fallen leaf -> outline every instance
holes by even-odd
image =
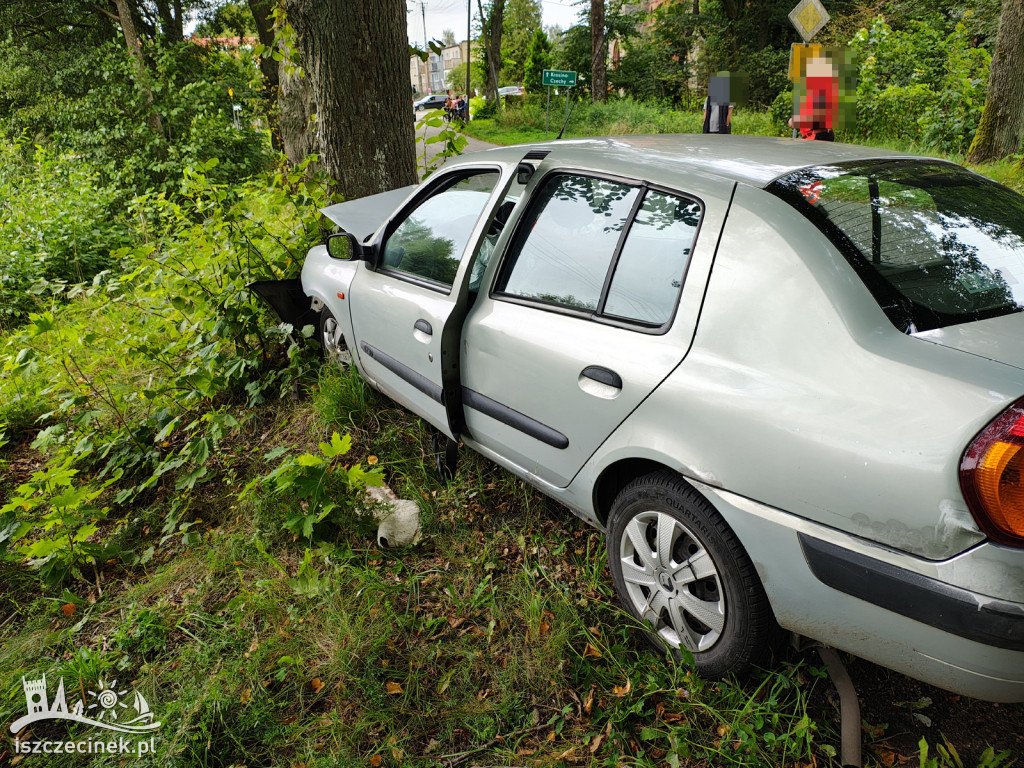
[[[545,634],[550,630],[550,625],[545,621],[541,621],[539,627],[539,632],[541,636]]]
[[[70,617],[75,612],[76,608],[75,604],[71,603],[68,603],[61,606],[62,611],[66,617]]]
[[[622,697],[630,693],[632,687],[631,684],[631,680],[627,679],[627,682],[625,686],[614,686],[613,691],[614,695],[618,697]]]
[[[893,751],[879,749],[877,752],[878,757],[881,763],[888,768],[894,765],[896,757],[896,755]]]
[[[252,694],[252,689],[247,689],[243,691],[240,697],[241,704],[246,704],[250,701]]]
[[[717,732],[718,736],[723,737],[727,736],[731,730],[730,726],[723,724],[717,727]]]
[[[593,702],[596,684],[592,684],[590,689],[583,703],[583,710],[589,716],[592,712]]]
[[[589,643],[587,643],[583,654],[585,658],[589,657],[594,658],[602,658],[602,653],[596,647]]]
[[[381,754],[377,754],[370,757],[369,763],[372,768],[377,768],[383,763],[383,758]]]
[[[319,677],[312,679],[311,683],[314,693],[319,693],[325,686]]]
[[[366,460],[368,465],[375,466],[378,462],[378,457],[375,455],[369,455]]]
[[[285,717],[281,720],[281,724],[285,725],[289,725],[295,723],[298,719],[298,715],[290,715]]]
[[[395,682],[390,682],[390,681],[386,683],[386,688],[387,694],[392,695],[403,694],[403,689],[401,685]]]

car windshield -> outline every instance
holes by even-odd
[[[1000,185],[951,164],[938,161],[892,160],[807,168],[775,180],[767,189],[792,205],[817,226],[842,251],[892,322],[900,329],[909,333],[1018,312],[1024,310],[1024,197]]]

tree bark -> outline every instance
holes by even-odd
[[[604,0],[591,0],[591,12],[590,16],[592,43],[592,98],[595,103],[605,101],[607,96],[606,62],[607,54],[605,40],[605,9]]]
[[[500,110],[501,105],[498,95],[498,74],[501,68],[501,45],[503,30],[504,0],[494,0],[489,18],[485,16],[482,1],[478,0],[478,5],[482,22],[482,32],[486,74],[485,96],[489,100],[494,100]]]
[[[139,35],[136,26],[132,7],[129,0],[114,0],[118,13],[119,20],[127,48],[135,63],[136,71],[136,84],[143,96],[150,111],[147,120],[148,127],[155,133],[162,135],[162,120],[157,110],[153,107],[154,99],[151,89],[147,86],[148,73],[144,59]]]
[[[299,54],[317,104],[317,128],[321,162],[348,200],[416,183],[414,129],[408,78],[408,50],[405,3],[400,0],[376,0],[366,3],[343,0],[285,0],[285,9],[296,32]]]
[[[316,104],[307,77],[292,75],[287,72],[286,63],[282,61],[279,65],[279,104],[280,112],[278,120],[279,136],[281,147],[292,165],[296,165],[308,155],[320,152],[318,135],[315,124],[311,123],[310,118],[316,111]]]
[[[995,52],[991,64],[988,92],[980,123],[968,153],[968,162],[977,163],[997,160],[1019,151],[1024,124],[1024,0],[1003,0]]]

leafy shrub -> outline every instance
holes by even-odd
[[[264,477],[259,477],[250,482],[243,491],[243,495],[249,495],[257,488],[265,488],[281,506],[284,530],[311,540],[321,524],[332,516],[354,509],[361,502],[357,494],[368,486],[383,483],[378,469],[364,470],[360,464],[340,467],[338,459],[348,453],[352,445],[351,436],[342,437],[335,431],[330,442],[319,443],[319,454],[306,453],[283,460],[277,468]],[[270,455],[275,458],[285,452],[282,450]]]
[[[0,380],[0,423],[8,419],[7,406],[18,394],[37,393],[48,401],[50,426],[40,432],[32,445],[54,457],[40,482],[74,477],[74,493],[107,487],[108,508],[114,512],[163,484],[180,499],[208,477],[225,436],[240,426],[246,408],[288,393],[308,360],[288,338],[291,327],[275,324],[245,288],[248,281],[296,276],[305,250],[321,238],[318,209],[329,203],[323,178],[308,177],[304,166],[235,185],[216,184],[205,174],[216,166],[212,160],[199,170],[185,172],[183,195],[174,200],[155,193],[135,201],[132,213],[148,223],[142,242],[117,253],[128,269],[121,275],[102,274],[86,285],[47,284],[48,293],[64,302],[30,316],[30,323],[9,335]],[[96,496],[74,500],[83,522],[74,523],[62,491],[42,494],[40,503],[6,505],[0,529],[34,544],[56,527],[41,515],[60,514],[69,532],[68,567],[54,578],[75,574],[83,558],[98,557],[86,547],[92,533],[83,520],[103,517],[88,506]],[[36,548],[15,555],[37,559],[52,554]],[[36,499],[25,489],[17,498]]]
[[[176,191],[184,169],[217,158],[220,166],[209,171],[209,177],[218,183],[241,178],[266,168],[270,160],[266,133],[255,126],[252,116],[261,112],[258,69],[250,53],[241,50],[237,56],[187,42],[148,48],[145,55],[152,72],[145,82],[150,93],[143,93],[136,84],[135,63],[119,42],[98,45],[86,55],[61,59],[59,68],[38,70],[16,63],[16,54],[25,52],[10,43],[0,45],[0,63],[11,61],[18,75],[0,76],[0,117],[5,118],[7,135],[25,132],[79,158],[100,174],[101,183],[118,188],[127,198],[152,188],[169,193]],[[150,124],[150,115],[159,114],[162,128],[157,132]],[[233,105],[240,104],[242,119],[235,125]],[[83,82],[97,87],[82,87]]]
[[[876,17],[869,27],[858,32],[851,44],[858,53],[860,62],[857,107],[858,131],[862,136],[923,143],[945,152],[959,153],[966,150],[977,128],[984,103],[991,56],[983,48],[974,47],[966,26],[959,24],[948,34],[922,21],[912,21],[904,32],[891,29],[882,17]]]
[[[28,312],[41,308],[41,296],[32,287],[41,281],[69,283],[87,281],[118,263],[110,253],[131,243],[131,233],[124,216],[117,209],[118,192],[99,183],[97,172],[86,162],[59,155],[40,146],[27,158],[28,147],[20,142],[13,144],[0,144],[0,332],[23,322]]]
[[[496,101],[486,100],[480,106],[475,109],[473,116],[476,119],[492,119],[498,114],[498,110]]]

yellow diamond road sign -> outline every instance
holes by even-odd
[[[790,13],[788,17],[805,42],[809,42],[825,25],[829,20],[829,15],[819,0],[802,0]]]

